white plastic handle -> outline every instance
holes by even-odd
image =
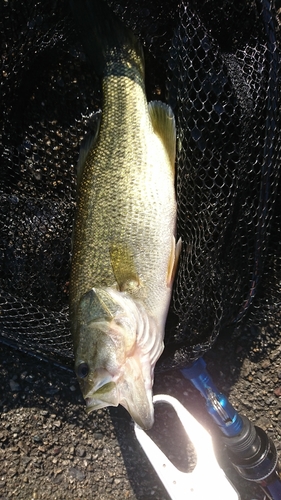
[[[135,423],[135,430],[136,436],[151,463],[170,496],[172,500],[241,500],[237,491],[227,478],[224,472],[220,467],[215,456],[211,436],[202,426],[182,405],[177,399],[167,395],[156,395],[153,399],[153,403],[162,402],[170,404],[175,410],[185,430],[193,444],[197,457],[197,462],[195,467],[192,472],[188,473],[181,472],[175,467],[147,434]]]

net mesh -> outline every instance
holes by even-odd
[[[279,321],[281,255],[279,190],[280,136],[278,87],[279,83],[279,11],[267,0],[248,1],[210,0],[185,2],[136,0],[107,0],[110,6],[124,22],[134,30],[144,44],[146,60],[146,83],[148,99],[165,99],[173,108],[176,116],[178,137],[177,170],[178,236],[182,237],[183,245],[166,334],[166,346],[162,366],[180,366],[206,352],[224,327],[242,320],[247,313],[256,323],[267,317]],[[100,85],[83,52],[69,12],[68,2],[19,0],[0,2],[1,53],[0,205],[0,340],[67,365],[72,363],[72,349],[68,320],[68,290],[71,238],[76,195],[76,165],[81,141],[88,131],[93,113],[101,108]]]

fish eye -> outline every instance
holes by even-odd
[[[81,362],[76,369],[76,373],[78,377],[83,379],[84,378],[89,374],[89,365],[85,362]]]

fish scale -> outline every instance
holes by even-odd
[[[101,124],[100,135],[102,139],[90,153],[85,166],[84,176],[80,190],[79,201],[80,205],[76,223],[75,238],[81,242],[78,255],[74,254],[72,266],[72,284],[79,282],[80,295],[94,285],[112,286],[116,282],[110,260],[109,249],[111,241],[118,241],[134,249],[135,265],[140,261],[142,278],[149,284],[159,270],[159,254],[163,255],[161,245],[166,245],[168,251],[165,261],[162,266],[166,275],[171,244],[171,233],[170,226],[175,214],[173,180],[169,165],[165,172],[161,163],[157,169],[152,165],[144,165],[149,154],[143,132],[138,121],[138,111],[134,105],[134,101],[139,101],[143,107],[147,106],[143,90],[130,84],[130,79],[124,81],[124,102],[121,87],[116,96],[111,96],[110,83],[104,85],[104,123]],[[130,126],[117,128],[123,119],[127,93],[132,94],[129,108]],[[146,126],[154,139],[147,111]],[[88,251],[88,244],[92,245],[96,258]],[[122,106],[123,112],[121,117],[118,112]],[[150,261],[144,259],[148,253]],[[160,186],[162,191],[162,197],[159,196]],[[112,141],[113,133],[117,138]],[[170,189],[165,189],[170,183]],[[114,155],[114,162],[110,161]],[[117,101],[117,113],[115,105]],[[99,209],[95,210],[96,205]]]

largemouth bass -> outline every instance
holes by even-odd
[[[175,189],[175,148],[176,141],[175,122],[172,110],[161,102],[147,103],[144,82],[144,60],[141,46],[136,38],[111,12],[103,2],[72,0],[72,8],[80,28],[85,50],[97,73],[102,77],[103,107],[101,120],[96,136],[90,143],[89,151],[82,152],[78,175],[79,188],[74,231],[70,293],[70,316],[75,358],[75,368],[88,411],[111,405],[123,405],[140,426],[147,429],[153,425],[152,391],[154,367],[163,349],[164,332],[179,248],[175,241],[176,208]]]

